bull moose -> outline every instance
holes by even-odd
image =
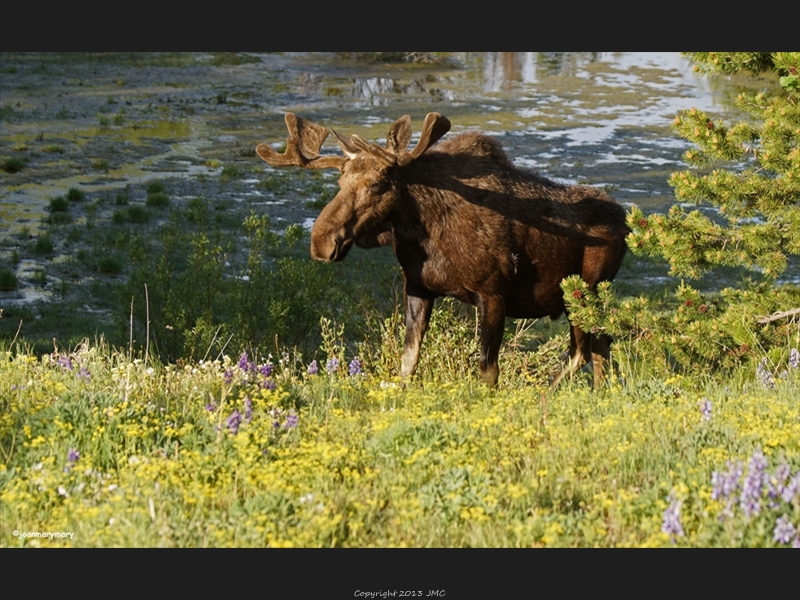
[[[354,243],[363,248],[392,245],[405,277],[404,304],[406,330],[401,376],[410,379],[417,367],[421,345],[436,297],[450,296],[477,307],[480,330],[480,373],[487,385],[496,386],[499,377],[498,358],[506,317],[522,318],[557,317],[566,311],[560,281],[576,273],[592,288],[616,275],[626,251],[627,228],[625,210],[604,192],[591,187],[560,184],[515,167],[494,138],[471,130],[433,145],[450,130],[450,120],[436,112],[427,114],[417,146],[408,151],[412,136],[411,117],[403,116],[390,126],[385,147],[353,135],[347,139],[333,132],[344,155],[319,155],[329,130],[289,113],[285,117],[289,135],[285,151],[280,154],[267,144],[259,144],[255,152],[273,167],[293,166],[314,169],[336,168],[340,170],[339,193],[321,212],[311,231],[310,255],[314,260],[343,261]],[[604,362],[609,359],[611,339],[571,325],[569,362],[553,382],[553,387],[590,360],[593,364],[595,387],[604,380]]]

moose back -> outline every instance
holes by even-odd
[[[627,248],[625,241],[628,231],[624,209],[601,190],[589,187],[564,185],[515,168],[494,138],[477,132],[466,132],[433,145],[451,129],[449,120],[436,112],[427,114],[418,143],[409,151],[412,132],[410,116],[401,117],[390,126],[385,147],[370,143],[355,135],[347,139],[334,132],[343,155],[319,155],[328,130],[289,113],[284,117],[290,134],[285,152],[280,154],[264,143],[255,148],[258,155],[273,167],[294,166],[313,169],[332,168],[340,169],[339,192],[320,214],[311,231],[311,258],[324,261],[343,261],[353,244],[366,248],[391,244],[405,276],[404,304],[406,331],[401,376],[410,379],[417,366],[422,342],[436,297],[450,296],[477,307],[480,329],[480,372],[484,381],[494,387],[499,377],[498,358],[506,317],[528,318],[557,317],[566,311],[560,281],[577,273],[593,290],[600,281],[611,280],[617,273]],[[611,341],[608,336],[591,334],[572,324],[570,332],[570,360],[553,382],[553,387],[587,362],[593,362],[595,387],[602,381]]]

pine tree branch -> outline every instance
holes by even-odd
[[[765,316],[757,317],[756,321],[758,324],[765,325],[775,321],[790,317],[793,317],[800,314],[800,308],[790,310],[781,312],[777,312],[770,316]]]

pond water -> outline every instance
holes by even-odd
[[[125,189],[132,202],[143,201],[148,180],[170,181],[177,198],[204,197],[267,210],[276,222],[310,225],[319,211],[303,202],[314,197],[308,186],[290,184],[271,189],[262,180],[278,174],[255,157],[252,150],[260,141],[278,145],[287,138],[282,115],[288,110],[346,135],[354,132],[371,141],[383,141],[391,121],[408,113],[418,128],[427,112],[438,111],[452,120],[454,132],[475,128],[496,135],[514,162],[564,182],[604,186],[623,204],[637,204],[646,211],[665,211],[674,200],[667,182],[670,173],[684,167],[680,157],[689,144],[671,131],[676,112],[696,106],[728,121],[742,118],[732,103],[739,91],[767,88],[766,80],[707,79],[694,73],[690,62],[676,53],[564,53],[504,52],[455,53],[442,64],[371,64],[343,59],[335,53],[231,53],[228,62],[210,54],[184,53],[169,64],[162,59],[131,59],[126,52],[118,60],[99,55],[0,53],[0,158],[23,156],[26,166],[17,173],[0,172],[0,262],[47,228],[48,200],[76,186],[95,199]],[[223,185],[223,165],[234,165],[240,174],[234,185]],[[25,259],[18,263],[19,277],[26,281],[34,266]],[[336,178],[328,172],[319,176],[330,186]],[[42,296],[17,290],[18,299]],[[339,151],[329,140],[324,151]]]

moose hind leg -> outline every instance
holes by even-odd
[[[610,346],[612,342],[612,337],[603,334],[599,335],[591,335],[591,357],[593,365],[594,376],[593,389],[598,389],[604,382],[606,374],[606,366],[610,358]]]
[[[402,380],[408,380],[413,376],[418,364],[421,346],[431,315],[434,299],[425,297],[410,295],[406,292],[405,299],[405,316],[406,330],[401,374]]]
[[[560,372],[551,385],[551,390],[556,388],[565,376],[571,377],[591,358],[590,346],[591,342],[590,335],[585,332],[577,326],[571,326],[570,331],[570,343],[569,354],[570,358],[566,367]]]
[[[484,382],[491,387],[496,387],[499,376],[498,358],[505,324],[505,304],[503,298],[493,297],[480,297],[478,302],[480,331],[480,354],[479,365],[481,376]]]

